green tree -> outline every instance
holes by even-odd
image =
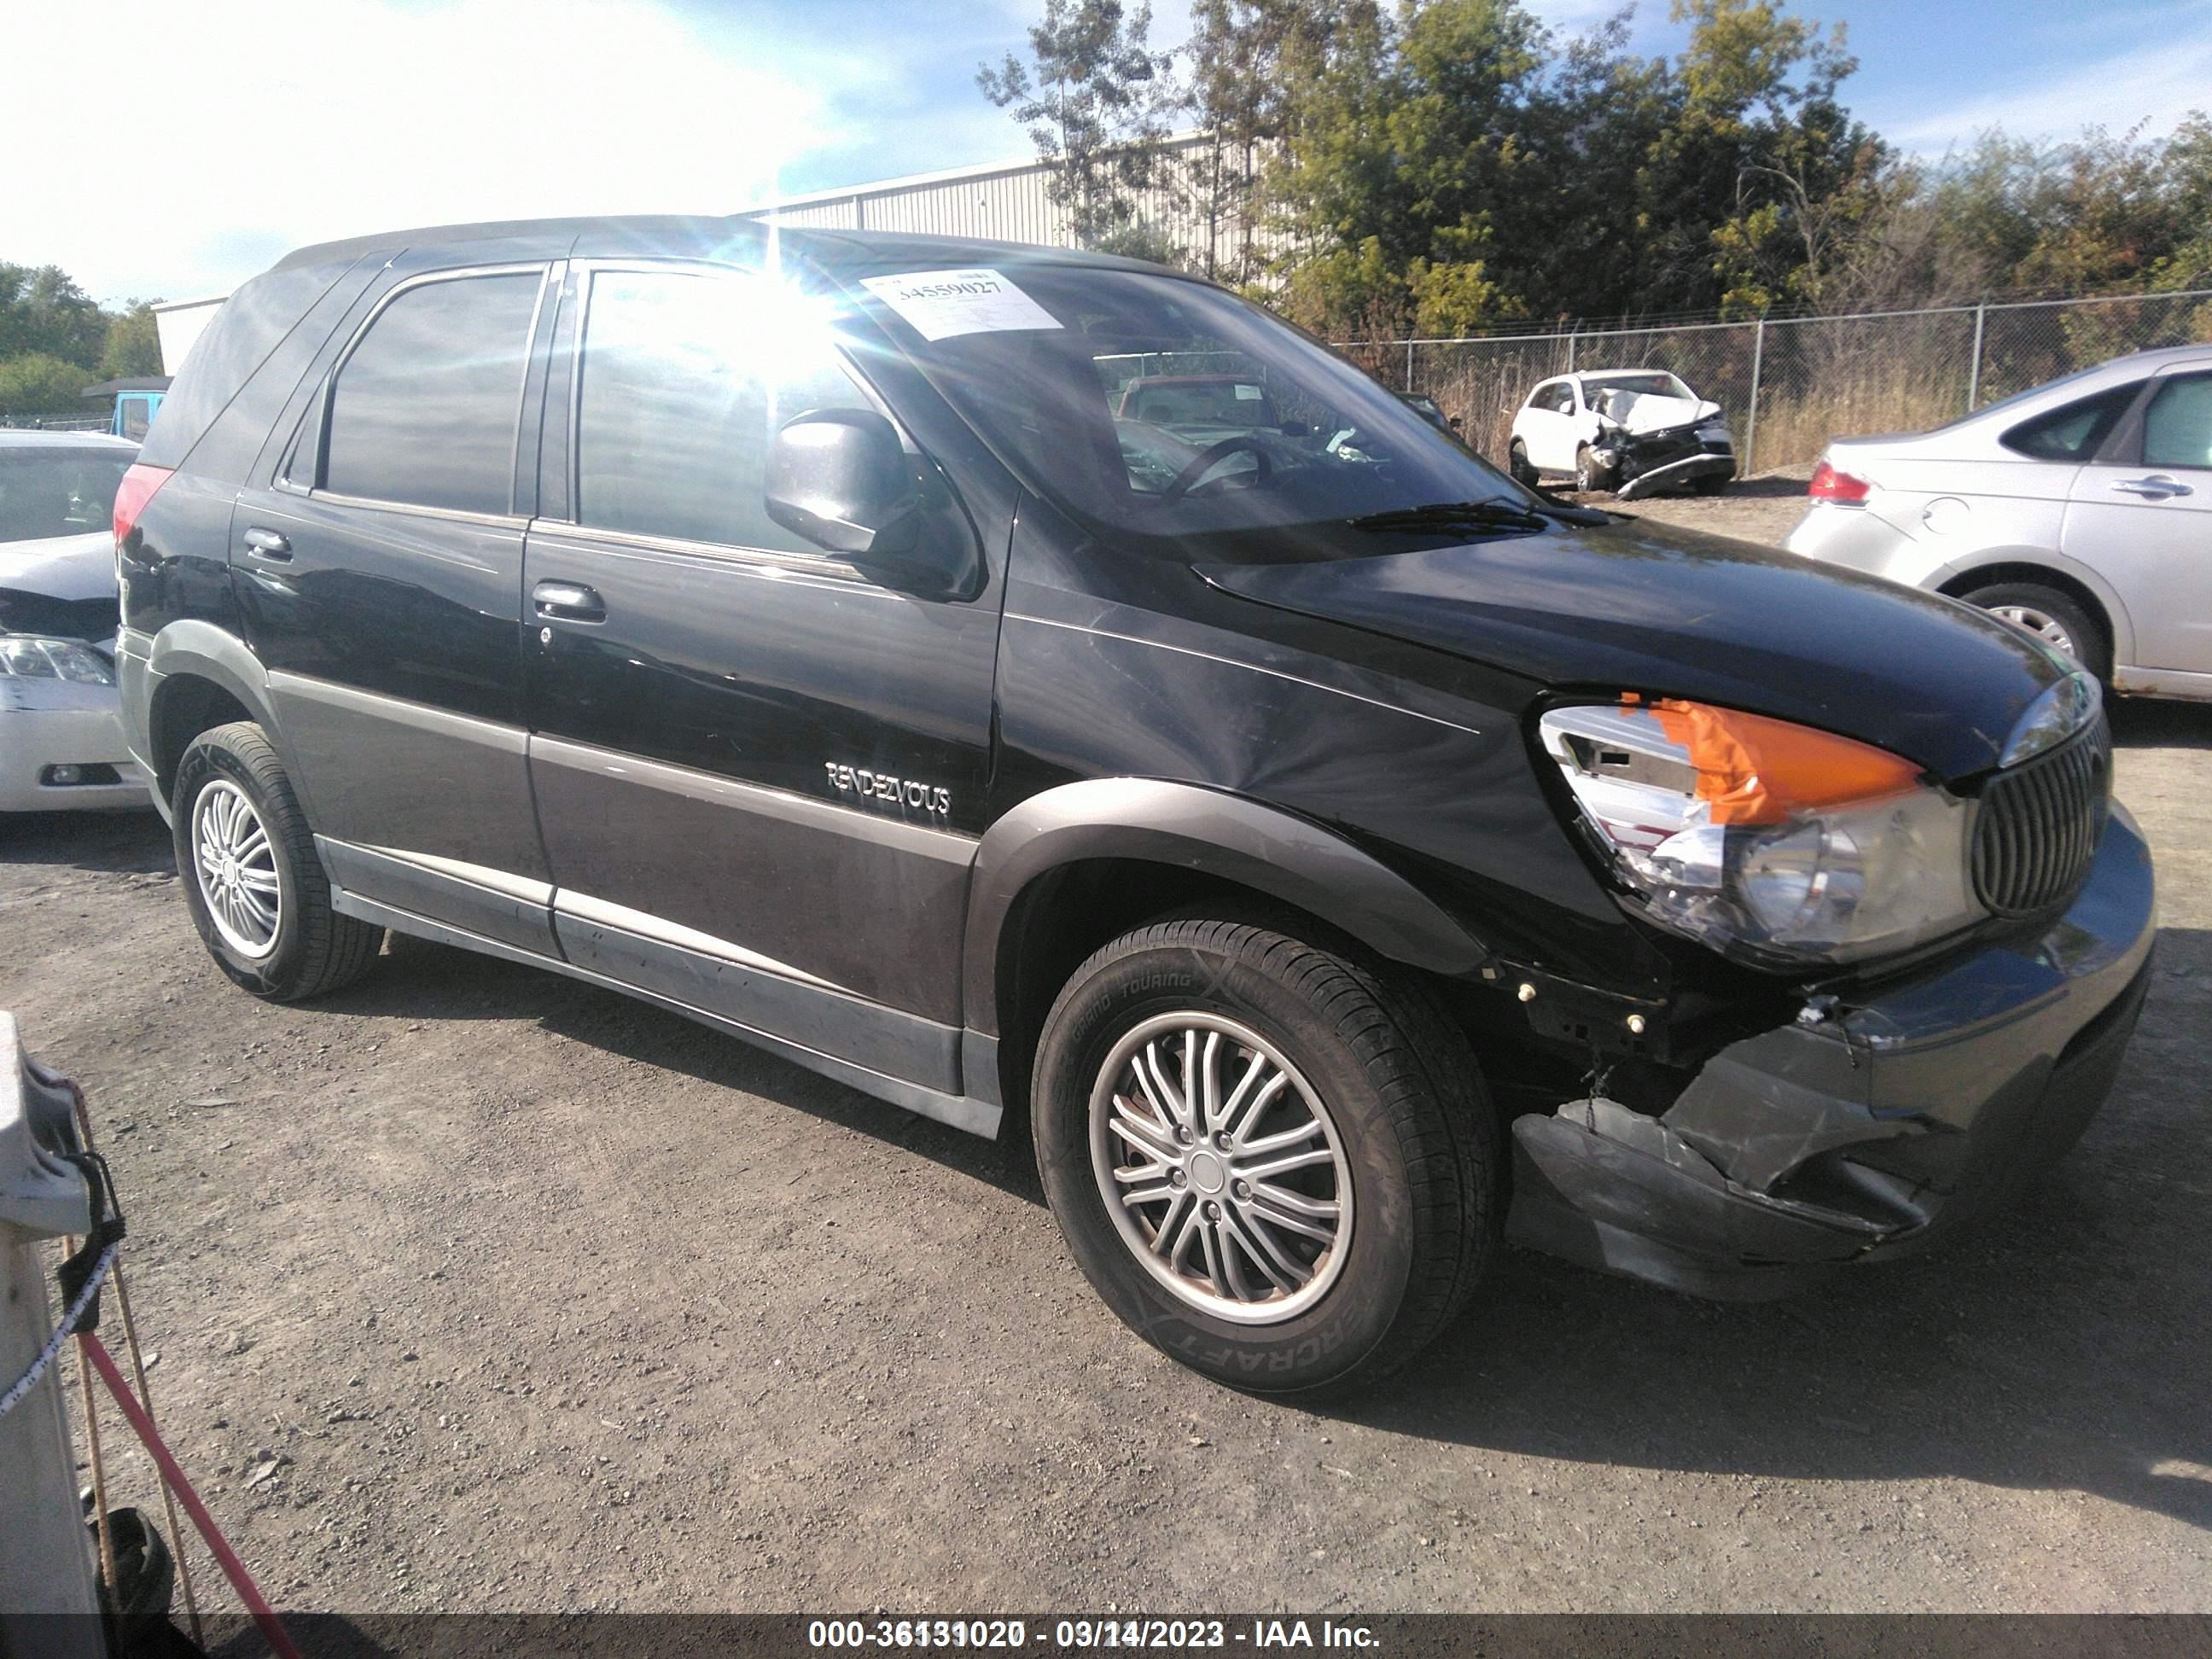
[[[1243,283],[1260,275],[1258,231],[1265,210],[1261,187],[1267,153],[1291,128],[1297,90],[1327,64],[1337,37],[1346,30],[1372,29],[1378,15],[1375,0],[1196,0],[1191,9],[1192,36],[1183,50],[1188,67],[1188,104],[1210,143],[1194,185],[1194,204],[1213,228],[1209,239],[1209,275]]]
[[[1331,42],[1328,58],[1287,102],[1291,126],[1269,188],[1285,204],[1285,225],[1296,252],[1283,271],[1285,303],[1294,315],[1326,328],[1340,317],[1379,321],[1395,313],[1421,330],[1451,333],[1527,313],[1526,294],[1511,278],[1524,238],[1540,233],[1544,216],[1540,159],[1524,142],[1533,105],[1542,94],[1549,34],[1516,0],[1419,0],[1387,21],[1372,15],[1347,20]]]
[[[1030,61],[1008,52],[1000,66],[979,65],[976,81],[984,95],[1028,129],[1039,156],[1051,167],[1051,191],[1079,246],[1094,246],[1139,218],[1139,197],[1160,180],[1162,141],[1176,95],[1169,76],[1171,58],[1149,49],[1150,9],[1144,3],[1127,10],[1118,0],[1046,0],[1043,18],[1028,30]]]
[[[97,368],[106,331],[106,319],[93,300],[58,266],[33,267],[0,262],[0,361],[34,353],[52,356],[89,371]]]
[[[18,355],[0,363],[0,412],[12,416],[76,415],[95,411],[80,395],[89,377],[83,368],[45,352]]]
[[[133,301],[124,311],[107,314],[106,336],[99,367],[102,379],[116,379],[159,375],[162,367],[157,326],[150,302]]]

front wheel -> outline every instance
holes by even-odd
[[[307,1000],[349,984],[368,969],[381,944],[384,929],[336,912],[309,827],[272,745],[258,725],[240,721],[208,730],[192,741],[179,763],[173,800],[173,839],[179,874],[193,921],[211,956],[230,979],[258,997],[284,1002]]]
[[[1260,925],[1190,917],[1158,923],[1115,940],[1077,969],[1048,1015],[1040,1042],[1034,1093],[1035,1141],[1045,1190],[1073,1255],[1099,1294],[1133,1329],[1176,1359],[1215,1379],[1257,1393],[1317,1397],[1365,1386],[1412,1358],[1462,1304],[1491,1261],[1498,1233],[1502,1138],[1466,1041],[1418,988],[1394,986],[1351,958]]]
[[[1576,469],[1576,489],[1582,493],[1596,493],[1612,490],[1619,479],[1616,471],[1599,463],[1590,447],[1586,445],[1577,448]]]
[[[2078,601],[2062,591],[2034,583],[2001,583],[1966,594],[1968,601],[2024,629],[2064,653],[2102,680],[2109,682],[2113,667],[2112,648],[2102,629]]]

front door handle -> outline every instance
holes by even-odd
[[[592,588],[583,584],[556,580],[541,580],[533,586],[532,596],[537,615],[542,618],[582,623],[598,623],[605,620],[605,607],[600,595]]]
[[[289,539],[280,533],[258,526],[247,528],[243,536],[249,556],[276,562],[289,562],[293,556]]]
[[[2148,500],[2157,501],[2191,495],[2191,488],[2171,477],[2160,474],[2142,478],[2114,482],[2110,487],[2112,490],[2129,493]]]

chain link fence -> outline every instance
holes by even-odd
[[[1907,312],[1468,338],[1340,342],[1338,349],[1397,389],[1425,394],[1462,423],[1466,441],[1495,461],[1505,459],[1513,415],[1538,380],[1581,369],[1668,369],[1729,414],[1745,474],[1809,467],[1832,437],[1929,428],[2057,377],[2139,349],[2212,341],[2212,289],[2165,294],[1985,304]]]

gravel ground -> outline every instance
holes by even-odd
[[[1080,1280],[1018,1157],[898,1112],[647,1006],[550,975],[403,939],[363,985],[309,1008],[264,1006],[229,987],[191,933],[164,831],[151,817],[0,821],[0,995],[36,1051],[86,1085],[133,1225],[127,1260],[164,1427],[248,1563],[282,1607],[360,1613],[420,1609],[1376,1610],[2212,1609],[2212,1152],[2205,1133],[2212,1085],[2212,708],[2123,707],[2118,786],[2160,856],[2165,930],[2151,1000],[2113,1100],[2063,1170],[1997,1228],[1787,1304],[1719,1307],[1516,1254],[1465,1319],[1412,1371],[1356,1407],[1322,1413],[1261,1403],[1197,1380],[1127,1334]],[[1751,484],[1723,501],[1639,503],[1654,515],[1770,538],[1795,517],[1797,492]],[[134,1449],[114,1458],[120,1498],[155,1508],[148,1464]]]

